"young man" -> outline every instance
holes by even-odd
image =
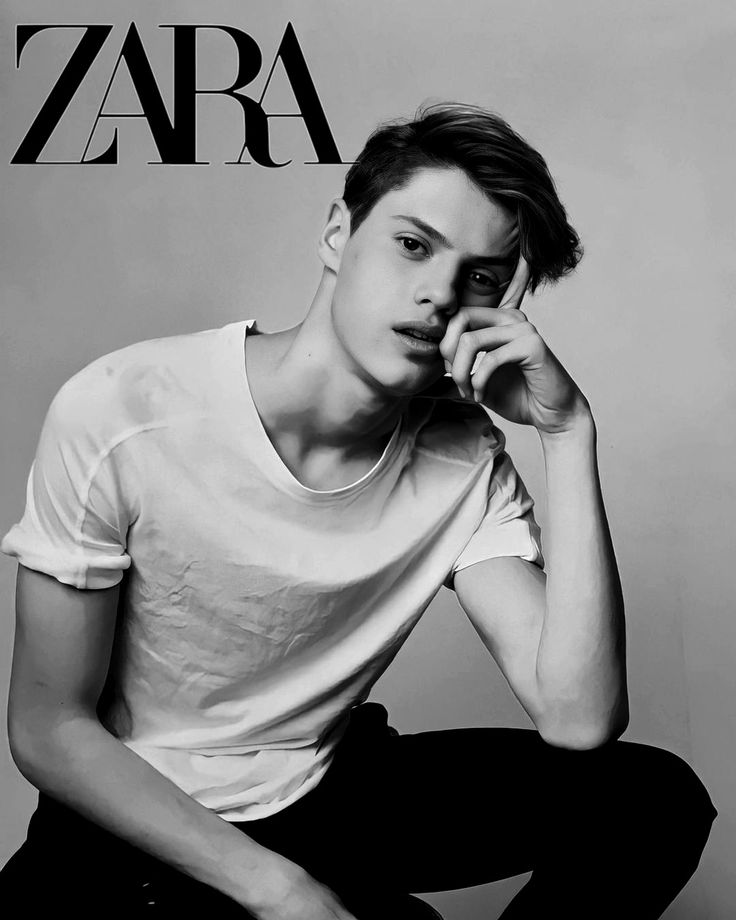
[[[716,813],[703,786],[687,764],[665,750],[617,741],[628,721],[623,601],[598,481],[595,426],[588,402],[521,310],[524,293],[573,269],[581,252],[542,158],[499,118],[473,106],[441,105],[374,133],[347,177],[343,198],[333,202],[318,246],[324,274],[307,315],[296,327],[268,335],[247,321],[209,332],[137,344],[96,361],[64,386],[49,411],[30,478],[26,514],[2,545],[19,559],[18,622],[10,702],[10,744],[19,769],[42,793],[26,842],[3,872],[4,888],[31,906],[63,906],[81,916],[248,916],[266,920],[409,918],[433,913],[409,893],[465,887],[532,870],[532,879],[502,915],[506,918],[657,918],[694,871]],[[400,735],[388,725],[384,707],[364,700],[442,584],[451,587],[538,730],[479,728]],[[488,413],[536,427],[547,466],[546,575],[531,503]]]

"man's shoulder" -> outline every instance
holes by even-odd
[[[66,381],[55,396],[49,411],[50,421],[64,428],[71,436],[88,434],[105,441],[122,436],[128,431],[164,423],[171,416],[192,411],[204,404],[206,391],[211,379],[211,367],[217,364],[217,352],[221,337],[230,327],[144,340],[120,348],[96,358]]]
[[[134,385],[141,375],[154,374],[162,368],[173,369],[187,364],[192,358],[206,354],[227,331],[240,324],[233,324],[223,327],[142,340],[121,347],[94,359],[69,379],[65,387],[82,386],[93,379],[116,381],[123,385]],[[189,370],[195,373],[196,367],[189,366]]]
[[[503,450],[505,445],[504,435],[496,426],[485,408],[461,396],[453,382],[447,378],[443,378],[434,385],[411,400],[410,412],[415,430],[415,448],[447,462],[474,465],[487,461]]]

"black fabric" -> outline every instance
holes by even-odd
[[[690,767],[673,753],[652,746],[618,741],[587,752],[550,747],[535,731],[504,728],[463,728],[401,735],[389,726],[385,707],[371,702],[356,707],[329,771],[317,787],[293,805],[271,817],[236,825],[256,841],[298,863],[336,892],[359,920],[412,920],[436,915],[429,906],[408,894],[464,888],[533,870],[532,878],[502,914],[504,920],[527,920],[543,917],[644,920],[659,917],[697,867],[716,812],[705,788]],[[197,917],[210,912],[220,920],[249,917],[249,913],[218,893],[111,836],[42,794],[29,826],[28,840],[0,874],[0,904],[21,900],[28,913],[70,912],[77,917]]]

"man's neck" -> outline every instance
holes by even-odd
[[[326,317],[328,311],[319,311],[314,305],[302,323],[288,330],[247,336],[245,360],[251,394],[264,427],[279,455],[299,481],[314,488],[339,488],[359,478],[377,462],[397,425],[407,400],[380,392],[351,368],[340,351]]]

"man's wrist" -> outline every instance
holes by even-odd
[[[242,862],[228,874],[228,883],[219,889],[239,904],[258,915],[262,910],[272,908],[284,894],[286,890],[308,874],[302,867],[275,852],[260,846],[257,851],[250,852],[245,867]]]
[[[565,428],[552,432],[539,430],[538,432],[542,446],[545,452],[561,449],[566,450],[573,448],[587,448],[596,446],[597,430],[591,410],[586,401],[569,421]]]

